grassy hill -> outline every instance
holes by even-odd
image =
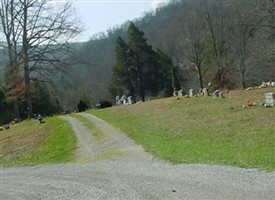
[[[61,163],[73,160],[74,158],[74,153],[77,146],[76,140],[76,136],[67,122],[62,119],[58,117],[52,117],[50,118],[46,118],[46,123],[41,124],[36,120],[31,120],[16,124],[11,127],[11,129],[0,132],[0,160],[1,166],[18,166],[40,164],[46,164]]]
[[[169,161],[176,164],[181,163],[198,163],[215,164],[235,166],[247,168],[254,168],[271,171],[275,171],[275,107],[271,108],[264,108],[258,105],[264,101],[264,95],[267,91],[275,93],[275,88],[261,89],[250,91],[231,91],[225,99],[215,99],[211,97],[182,98],[178,101],[175,97],[150,101],[144,103],[98,110],[91,110],[90,112],[114,125],[143,146],[146,150],[161,159]],[[77,146],[76,137],[68,123],[59,117],[46,118],[46,123],[40,124],[34,120],[27,121],[14,125],[11,129],[0,132],[0,160],[1,166],[16,166],[51,163],[61,163],[74,160],[74,153]],[[248,100],[255,102],[258,106],[243,109],[242,107]],[[83,121],[85,126],[93,127]]]
[[[143,145],[146,150],[159,158],[170,161],[173,163],[202,163],[228,165],[249,168],[255,168],[274,171],[275,167],[275,107],[271,108],[264,108],[258,105],[264,101],[264,95],[267,91],[275,93],[275,88],[259,89],[251,91],[231,91],[225,99],[215,99],[211,97],[182,98],[178,101],[175,97],[165,99],[155,100],[139,104],[127,106],[110,108],[101,110],[91,111],[92,113],[105,120],[117,127],[139,143]],[[241,108],[248,100],[255,102],[258,106],[246,108]]]

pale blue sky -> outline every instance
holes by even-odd
[[[128,20],[132,20],[142,16],[146,11],[150,11],[156,8],[160,4],[168,0],[74,0],[75,8],[76,6],[77,15],[84,24],[87,31],[83,32],[81,36],[77,38],[77,41],[87,41],[93,35],[97,33],[106,31],[108,29],[121,24]]]

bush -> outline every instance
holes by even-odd
[[[79,112],[82,112],[88,109],[89,105],[88,107],[88,104],[81,100],[80,100],[77,105],[77,108]]]
[[[112,103],[111,102],[107,100],[104,100],[99,102],[100,103],[100,107],[103,108],[112,107]]]
[[[2,125],[10,123],[15,117],[13,114],[9,113],[3,113],[5,114],[1,114],[0,119],[0,125]]]

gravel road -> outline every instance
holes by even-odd
[[[95,139],[82,123],[75,118],[64,116],[64,118],[70,122],[78,137],[79,145],[77,154],[78,158],[76,163],[67,164],[34,166],[30,167],[10,168],[1,168],[0,173],[1,177],[0,188],[0,199],[7,200],[33,200],[56,199],[60,200],[79,199],[83,200],[100,199],[104,200],[109,199],[162,199],[227,200],[266,200],[275,200],[275,172],[269,173],[252,169],[244,169],[232,167],[201,165],[196,164],[188,165],[172,165],[154,158],[150,155],[143,151],[142,147],[138,146],[134,142],[102,120],[88,114],[84,113],[82,115],[92,122],[104,132],[104,138],[100,139]]]

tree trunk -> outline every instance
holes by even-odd
[[[246,77],[245,73],[244,66],[242,66],[242,70],[243,68],[242,73],[242,86],[244,90],[246,87]]]
[[[130,93],[133,98],[133,101],[136,102],[136,98],[133,85],[131,80],[130,79],[129,77],[129,83]]]
[[[145,100],[145,94],[143,82],[142,77],[140,64],[137,65],[139,65],[137,69],[137,73],[138,73],[137,75],[138,79],[139,93],[140,96],[142,101],[144,102]]]
[[[25,84],[26,88],[25,97],[27,105],[28,118],[32,118],[33,114],[33,110],[31,96],[31,87],[29,75],[28,76],[29,72],[28,69],[25,69]]]
[[[25,98],[27,105],[28,118],[30,118],[33,116],[33,112],[31,96],[31,92],[30,75],[29,66],[28,51],[29,47],[28,40],[27,20],[28,16],[28,8],[25,0],[24,9],[23,35],[23,56],[24,74],[25,85],[26,89],[25,94]]]
[[[200,88],[204,89],[202,88],[204,88],[203,79],[201,68],[201,67],[199,64],[197,67],[197,71],[200,85]]]

